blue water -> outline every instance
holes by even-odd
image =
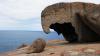
[[[52,32],[49,34],[45,34],[44,32],[40,31],[9,31],[11,30],[7,31],[2,31],[4,30],[0,31],[0,53],[10,51],[15,49],[19,46],[24,43],[29,44],[33,43],[31,42],[38,38],[42,38],[46,40],[59,39],[63,39],[62,35],[58,36],[56,32]]]

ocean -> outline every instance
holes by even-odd
[[[45,32],[39,31],[31,31],[17,30],[1,30],[0,33],[0,53],[1,53],[13,50],[15,49],[21,45],[25,43],[26,44],[31,44],[34,40],[38,38],[42,38],[46,40],[60,39],[63,39],[63,36],[62,35],[58,36],[59,35],[55,32],[52,32],[48,34],[43,33]]]

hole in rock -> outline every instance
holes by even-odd
[[[51,24],[50,27],[52,29],[58,33],[58,35],[61,34],[64,36],[65,40],[69,41],[70,42],[74,42],[78,40],[77,33],[76,35],[75,29],[72,25],[71,23],[64,23],[62,24],[58,23],[54,23],[56,24]]]

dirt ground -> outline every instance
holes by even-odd
[[[14,51],[8,52],[4,54],[0,55],[1,56],[100,56],[100,42],[90,43],[69,43],[64,40],[49,40],[47,43],[47,45],[44,51],[40,53],[33,53],[29,54],[21,53],[20,54],[16,52],[21,52],[19,51],[15,52],[17,51]]]

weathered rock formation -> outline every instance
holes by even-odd
[[[100,40],[100,4],[87,3],[79,2],[74,2],[70,3],[59,3],[51,5],[47,7],[42,11],[41,16],[42,26],[45,33],[49,33],[50,32],[50,28],[55,30],[58,34],[62,34],[67,41],[72,42],[76,41],[83,42],[87,42],[96,41]]]

